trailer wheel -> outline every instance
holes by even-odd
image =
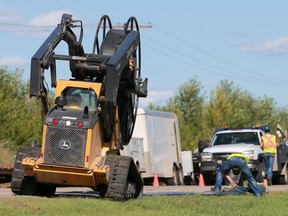
[[[184,185],[184,178],[183,169],[180,165],[180,167],[178,171],[179,185]]]
[[[166,181],[166,184],[171,186],[172,185],[179,185],[180,180],[179,179],[179,173],[175,165],[173,167],[173,176],[172,178],[168,178]]]

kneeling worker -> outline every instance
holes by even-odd
[[[248,180],[248,185],[256,196],[258,197],[262,195],[264,193],[258,185],[251,172],[247,165],[249,163],[249,159],[248,157],[244,155],[239,153],[234,153],[236,154],[231,154],[223,164],[217,168],[216,175],[216,180],[215,187],[211,188],[212,191],[220,192],[221,191],[223,179],[226,172],[233,168],[237,168],[245,175],[247,180]]]

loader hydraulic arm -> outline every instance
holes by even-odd
[[[50,108],[47,96],[48,91],[45,85],[44,71],[50,67],[51,73],[51,87],[56,88],[56,60],[60,60],[69,61],[71,74],[75,80],[102,83],[102,87],[100,95],[98,95],[102,113],[102,118],[107,136],[105,140],[108,142],[111,138],[114,127],[113,123],[115,107],[118,106],[118,115],[120,119],[123,143],[128,144],[132,134],[136,117],[137,103],[138,97],[147,97],[147,78],[143,80],[140,76],[140,35],[137,20],[132,16],[127,23],[130,23],[131,29],[126,28],[129,25],[125,25],[124,29],[112,29],[109,17],[105,15],[101,19],[97,28],[93,52],[94,52],[97,45],[97,53],[85,53],[82,44],[82,37],[83,33],[82,22],[78,20],[72,20],[72,15],[63,14],[61,22],[50,35],[31,59],[30,97],[35,96],[41,98],[43,106],[43,121]],[[59,55],[52,52],[63,39],[68,44],[68,55]],[[98,34],[102,20],[106,24],[107,19],[110,24],[110,29],[106,34],[106,25],[104,25],[102,44],[99,46]],[[72,29],[75,27],[81,27],[79,39],[78,41]],[[135,23],[137,30],[132,30]]]
[[[30,96],[34,96],[41,97],[41,92],[43,92],[44,84],[43,86],[44,76],[44,70],[50,67],[51,71],[51,83],[52,87],[56,87],[56,70],[55,59],[52,58],[53,51],[63,39],[68,45],[69,51],[69,56],[74,56],[80,53],[84,54],[81,42],[77,41],[75,35],[71,29],[74,21],[70,18],[73,16],[67,14],[63,14],[61,22],[55,29],[41,46],[31,59],[30,92]],[[74,63],[73,61],[70,63]]]
[[[80,43],[76,41],[76,37],[71,28],[73,25],[72,20],[72,16],[67,14],[63,14],[61,22],[54,30],[34,55],[31,60],[30,88],[30,97],[35,96],[41,98],[43,110],[42,111],[42,120],[44,120],[48,111],[49,111],[50,107],[47,95],[48,91],[45,84],[44,70],[50,67],[51,73],[51,86],[56,88],[56,68],[55,59],[51,58],[51,55],[53,51],[62,40],[63,40],[68,44],[69,54],[73,56],[77,54],[75,50],[84,52]],[[73,67],[74,62],[70,62],[70,67]]]

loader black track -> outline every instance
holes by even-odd
[[[25,180],[24,171],[22,165],[22,160],[27,157],[32,157],[39,158],[41,149],[40,147],[35,147],[23,146],[21,147],[20,147],[17,153],[13,171],[12,173],[11,182],[11,191],[16,194],[19,195],[23,195],[27,194],[27,188],[29,191],[30,189],[33,190],[29,187],[31,186],[25,183],[28,182],[26,178]],[[24,185],[25,187],[26,189],[24,189]]]
[[[127,156],[121,156],[111,154],[107,156],[105,164],[110,166],[110,174],[108,186],[106,186],[105,190],[100,190],[100,194],[103,198],[116,201],[127,201],[125,200],[140,198],[143,192],[143,182],[141,177],[132,158]]]

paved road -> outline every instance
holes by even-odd
[[[144,196],[149,196],[170,195],[195,194],[202,194],[206,192],[210,191],[211,186],[160,186],[156,187],[150,186],[145,186],[143,192]],[[67,196],[67,197],[71,196],[98,197],[98,193],[93,191],[89,188],[84,188],[74,187],[76,188],[70,187],[66,187],[68,188],[57,188],[56,195],[57,196]],[[9,187],[1,187],[0,190],[0,198],[16,197],[15,196],[17,195],[14,195]],[[274,186],[269,186],[269,191],[283,191],[288,193],[288,185],[272,185]]]

